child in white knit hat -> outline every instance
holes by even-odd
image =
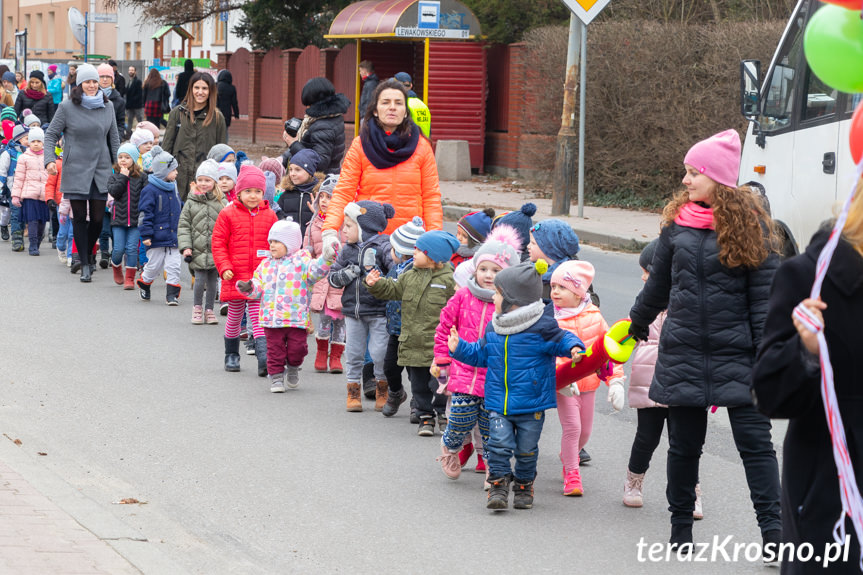
[[[332,262],[322,256],[316,259],[306,250],[302,248],[302,235],[299,225],[290,219],[276,221],[270,229],[268,236],[270,248],[268,257],[260,262],[251,280],[237,282],[237,288],[251,299],[260,299],[260,324],[265,330],[267,346],[267,371],[270,382],[270,391],[274,393],[285,392],[285,387],[296,388],[299,382],[298,374],[299,368],[308,351],[306,326],[309,320],[309,298],[312,284],[326,277]]]

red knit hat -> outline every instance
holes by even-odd
[[[736,131],[729,129],[697,143],[687,152],[683,164],[691,166],[714,181],[732,188],[737,188],[741,150],[740,137]]]
[[[262,170],[255,166],[248,164],[243,164],[237,178],[237,182],[236,186],[237,194],[247,189],[254,188],[264,191],[266,187],[266,178]]]

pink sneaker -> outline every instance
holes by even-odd
[[[455,480],[460,476],[461,470],[461,466],[459,462],[458,452],[452,453],[442,442],[441,447],[441,455],[435,459],[440,462],[443,471],[448,478]]]
[[[204,313],[205,323],[211,325],[217,325],[219,322],[214,312],[214,310],[210,309],[206,309]]]
[[[583,496],[583,488],[581,479],[579,469],[573,469],[568,471],[564,470],[564,487],[563,494],[566,496]]]

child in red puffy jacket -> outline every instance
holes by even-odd
[[[228,305],[228,313],[225,325],[225,370],[235,372],[240,370],[239,359],[239,344],[241,324],[244,313],[248,312],[248,321],[255,338],[255,353],[258,363],[258,375],[264,378],[267,374],[266,359],[266,337],[259,323],[259,301],[250,299],[236,287],[237,281],[247,281],[251,279],[260,261],[269,255],[268,232],[278,217],[263,198],[266,181],[263,171],[252,165],[242,165],[236,182],[237,199],[220,212],[212,235],[212,252],[221,280],[220,300]]]

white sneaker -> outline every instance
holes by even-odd
[[[269,375],[268,377],[270,380],[270,391],[273,393],[285,393],[284,374],[283,374]]]
[[[299,381],[298,374],[299,368],[294,366],[287,366],[286,379],[286,384],[288,388],[292,389],[296,389],[299,385]]]
[[[70,256],[68,256],[66,260],[66,267],[67,267],[71,268],[72,264],[72,257]]]
[[[702,495],[699,482],[699,484],[696,484],[695,490],[696,496],[693,514],[693,520],[700,520],[704,518],[703,512],[702,499]]]
[[[65,251],[63,250],[58,249],[57,252],[60,263],[66,263],[67,259]]]

